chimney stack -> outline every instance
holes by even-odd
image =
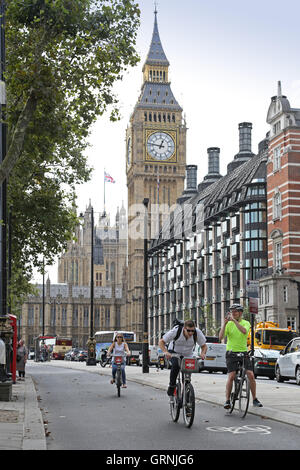
[[[244,122],[239,124],[239,153],[245,152],[247,153],[251,153],[251,137],[252,123],[246,122]]]
[[[177,203],[180,204],[184,203],[185,201],[189,199],[193,196],[197,194],[197,165],[186,165],[186,188],[183,192],[181,196],[177,199]]]

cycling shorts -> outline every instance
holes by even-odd
[[[227,371],[228,373],[236,371],[238,368],[238,364],[242,362],[242,358],[237,356],[238,353],[231,351],[226,351],[226,359]],[[246,356],[245,365],[245,369],[248,370],[253,370],[251,361],[248,355]]]

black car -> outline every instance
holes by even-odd
[[[83,362],[86,361],[88,356],[88,352],[85,350],[80,350],[76,356],[75,359],[75,361]]]
[[[279,356],[280,351],[264,349],[260,348],[254,350],[254,373],[255,377],[261,376],[268,377],[272,380],[275,378],[275,366],[277,359]]]

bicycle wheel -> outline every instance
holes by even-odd
[[[234,409],[236,400],[238,399],[239,393],[240,377],[237,375],[234,380],[234,389],[230,396],[231,406],[229,413],[232,413]]]
[[[121,383],[121,370],[118,368],[116,372],[116,381],[117,391],[118,397],[120,397]]]
[[[193,385],[190,383],[186,383],[185,386],[185,390],[183,408],[183,416],[184,422],[185,424],[188,428],[192,426],[194,420],[195,410],[195,397]]]
[[[246,374],[245,376],[241,378],[239,394],[239,412],[241,417],[244,418],[246,415],[248,410],[250,394],[250,386],[248,378]]]
[[[180,406],[181,388],[180,383],[177,383],[176,386],[174,393],[174,401],[170,401],[170,413],[173,421],[176,422],[178,421],[180,413]]]

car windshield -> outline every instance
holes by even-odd
[[[296,336],[296,334],[291,331],[281,331],[269,330],[265,330],[263,333],[263,343],[268,345],[281,346],[285,346],[292,338]]]

